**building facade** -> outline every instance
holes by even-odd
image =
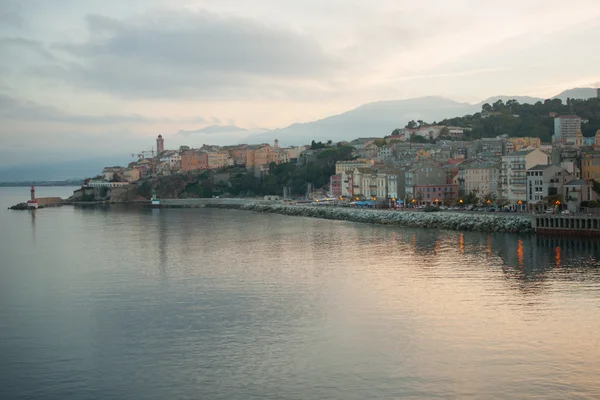
[[[415,185],[414,189],[416,205],[433,205],[454,204],[458,199],[458,186],[453,184],[445,184],[443,185]]]
[[[581,176],[582,179],[590,180],[593,179],[600,183],[600,151],[595,151],[593,152],[585,153],[582,155],[581,166],[582,171]]]
[[[343,195],[342,186],[342,176],[341,174],[339,175],[332,175],[330,178],[330,192],[332,196],[336,197],[340,197]]]
[[[376,162],[372,159],[359,159],[357,160],[340,161],[336,162],[335,173],[340,174],[345,171],[351,171],[357,168],[371,168]]]
[[[557,165],[537,165],[527,170],[527,205],[529,210],[545,210],[554,207],[556,200],[561,201],[557,196],[561,196],[564,184],[572,179],[572,175],[562,167]]]
[[[408,199],[414,199],[416,195],[415,187],[418,186],[432,185],[439,186],[449,184],[448,175],[446,170],[433,163],[424,163],[410,169],[405,172],[405,197]]]
[[[501,172],[501,184],[502,188],[501,195],[502,199],[508,201],[514,209],[516,208],[519,201],[523,203],[527,201],[527,176],[526,171],[536,165],[547,165],[549,160],[549,155],[537,149],[511,153],[502,157]],[[520,204],[521,208],[525,208],[524,204]]]
[[[554,132],[553,141],[556,142],[575,143],[577,132],[581,130],[582,119],[575,115],[562,115],[554,118]]]
[[[164,140],[162,136],[162,135],[159,134],[156,140],[157,152],[160,155],[163,151],[164,153]]]
[[[486,201],[492,198],[497,198],[501,191],[500,168],[500,164],[491,162],[483,162],[479,163],[474,163],[460,168],[458,173],[459,191],[462,196],[473,192],[480,200]]]

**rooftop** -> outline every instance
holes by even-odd
[[[546,165],[541,164],[537,165],[528,169],[529,170],[543,171],[544,170],[550,167],[554,167],[556,165]]]

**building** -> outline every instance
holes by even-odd
[[[162,136],[162,135],[159,134],[156,140],[156,144],[157,152],[159,155],[163,152],[164,152],[164,140]]]
[[[482,153],[491,153],[495,156],[501,156],[505,154],[506,150],[506,146],[505,141],[500,138],[485,138],[479,140],[475,142],[475,149],[477,154]]]
[[[119,166],[115,166],[111,167],[107,167],[103,168],[103,170],[101,174],[103,177],[105,181],[112,181],[116,174],[117,175],[121,174],[124,172],[124,168]]]
[[[537,165],[528,169],[526,173],[527,177],[527,205],[529,210],[545,210],[553,207],[562,194],[562,189],[564,184],[572,179],[572,175],[562,167],[557,165]]]
[[[574,144],[577,133],[581,128],[582,119],[575,115],[562,115],[564,116],[559,116],[554,119],[554,131],[553,142],[562,142]]]
[[[480,200],[485,201],[489,200],[493,198],[497,198],[501,191],[500,176],[500,164],[496,162],[476,162],[459,167],[458,176],[459,190],[460,196],[465,195],[473,192]]]
[[[240,145],[242,146],[237,146],[228,148],[229,156],[233,161],[234,166],[235,165],[246,165],[246,151],[248,146],[244,145]]]
[[[246,150],[246,168],[249,170],[253,170],[256,176],[259,176],[267,171],[269,166],[272,162],[279,163],[280,157],[278,151],[268,144],[261,144],[263,145],[249,146]],[[278,142],[277,147],[278,149]]]
[[[454,204],[458,199],[458,186],[453,184],[445,184],[441,185],[414,185],[414,195],[413,199],[416,201],[416,205],[431,205]]]
[[[341,173],[345,171],[353,170],[357,168],[371,168],[376,162],[372,159],[358,159],[356,160],[340,161],[336,162],[336,166],[335,171],[336,175]]]
[[[229,163],[229,152],[225,152],[221,151],[222,152],[211,152],[207,153],[208,169],[216,169],[226,167]]]
[[[569,211],[574,212],[579,212],[583,202],[587,202],[598,199],[598,195],[593,190],[591,182],[581,179],[575,179],[568,182],[563,185],[563,195],[564,203]]]
[[[166,161],[165,162],[161,162],[157,165],[156,170],[158,175],[161,175],[166,176],[171,174],[171,168],[170,164]]]
[[[389,146],[385,145],[387,146],[382,146],[377,149],[377,160],[380,161],[384,161],[393,157],[394,151],[392,150],[394,150],[392,146]]]
[[[330,178],[330,192],[332,196],[337,197],[341,197],[342,195],[342,175],[332,175]]]
[[[197,150],[189,150],[182,153],[181,158],[181,172],[188,172],[208,168],[208,154]]]
[[[593,179],[600,183],[600,151],[595,151],[593,152],[585,153],[582,155],[581,166],[581,178],[587,180]]]
[[[414,199],[416,194],[415,189],[416,186],[426,186],[430,185],[437,186],[446,185],[452,182],[448,178],[448,174],[446,170],[431,162],[426,162],[410,169],[405,172],[405,195],[407,199]]]
[[[527,184],[527,170],[537,165],[547,165],[550,157],[545,153],[537,149],[533,150],[527,150],[510,153],[502,157],[501,172],[500,178],[502,189],[501,194],[501,198],[509,202],[514,209],[519,205],[521,209],[525,208],[524,204],[519,204],[519,201],[523,203],[527,201],[527,194],[526,190]]]
[[[176,171],[180,170],[181,166],[181,155],[175,151],[168,151],[163,153],[163,154],[160,158],[161,163],[165,162],[169,164],[171,171]]]
[[[128,169],[123,172],[124,179],[131,183],[135,182],[139,180],[141,176],[139,170],[134,168],[130,168],[132,169]]]
[[[345,171],[341,173],[342,196],[347,197],[353,198],[355,196],[354,185],[354,179],[353,172],[355,171],[350,170],[349,171]]]
[[[507,140],[507,152],[511,152],[523,150],[527,148],[541,148],[541,142],[540,138],[532,137],[520,137],[518,138],[512,138]]]

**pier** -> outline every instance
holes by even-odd
[[[532,217],[532,226],[537,234],[548,235],[571,236],[600,236],[600,215],[541,215]]]

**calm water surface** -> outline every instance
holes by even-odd
[[[530,236],[496,235],[395,228],[225,210],[157,210],[128,208],[62,208],[23,212],[7,211],[6,207],[27,198],[28,188],[0,188],[0,399],[433,399],[460,398],[553,399],[600,398],[600,244],[594,241],[542,240]],[[70,188],[39,188],[38,196],[68,195]]]

